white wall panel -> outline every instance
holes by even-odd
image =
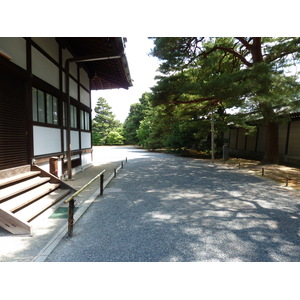
[[[69,84],[70,86],[70,96],[77,100],[78,100],[78,88],[77,84],[74,80],[70,78]]]
[[[87,132],[81,132],[81,148],[83,149],[87,148],[91,148],[91,133]]]
[[[90,94],[84,90],[81,86],[80,89],[80,102],[89,107],[90,107]]]
[[[83,154],[82,154],[81,158],[82,162],[82,166],[84,169],[84,166],[91,165],[92,163],[92,153],[85,153]]]
[[[56,62],[59,62],[59,48],[58,44],[55,39],[56,38],[50,37],[33,37],[32,40],[37,44],[54,59],[55,59]]]
[[[34,154],[35,156],[40,155],[61,152],[61,146],[60,129],[55,128],[51,128],[39,126],[33,126],[34,149]]]
[[[79,132],[77,131],[71,131],[71,150],[78,150],[79,148]]]
[[[81,84],[85,86],[85,89],[86,87],[89,91],[90,87],[90,82],[87,72],[82,68],[80,68],[80,80]]]
[[[59,88],[59,71],[58,67],[37,50],[34,48],[32,48],[32,71],[34,75],[42,79],[57,88]]]
[[[24,69],[26,69],[26,43],[25,39],[16,37],[0,37],[0,52],[2,52],[12,58],[11,61],[12,62]]]
[[[70,74],[77,79],[78,79],[77,68],[77,64],[73,62],[74,63],[70,63]],[[69,51],[65,49],[62,50],[63,67],[65,67],[65,63],[66,59],[70,58],[74,58],[73,57]]]
[[[69,78],[69,84],[70,92],[70,96],[77,100],[78,100],[78,87],[76,82],[71,78]],[[66,93],[66,87],[65,89],[66,83],[65,72],[62,73],[63,78],[62,83],[63,83],[62,88],[63,88],[63,92]]]
[[[72,131],[71,129],[71,150],[78,150],[79,148],[79,132],[77,131]],[[67,151],[66,133],[66,130],[64,130],[64,151]]]

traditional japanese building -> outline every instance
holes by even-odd
[[[50,178],[48,184],[64,187],[64,183],[58,180],[66,177],[71,178],[73,174],[86,168],[92,164],[91,103],[91,90],[123,88],[127,89],[132,85],[127,60],[124,52],[126,39],[115,37],[72,37],[46,38],[38,37],[34,38],[2,37],[0,41],[0,225],[14,233],[15,215],[19,214],[22,207],[27,208],[28,203],[36,202],[37,192],[32,192],[32,186],[26,191],[29,200],[24,204],[19,203],[21,190],[30,183],[21,181],[28,178],[42,190],[42,184],[45,178]],[[25,213],[21,220],[30,221],[32,217],[25,217]],[[16,233],[29,231],[21,229]],[[30,191],[33,197],[29,197]]]
[[[124,49],[126,40],[122,38],[77,38],[0,38],[0,170],[27,164],[35,163],[48,170],[50,158],[54,156],[58,158],[58,174],[60,178],[67,170],[67,162],[71,157],[71,165],[73,173],[91,164],[92,160],[91,129],[91,90],[122,88],[128,89],[132,85]],[[71,147],[68,154],[68,143]]]

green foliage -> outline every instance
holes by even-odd
[[[124,143],[124,138],[120,133],[115,131],[111,131],[108,135],[106,139],[106,144],[109,145],[123,145]]]
[[[111,110],[111,108],[108,104],[104,98],[100,97],[97,102],[95,109],[96,115],[92,122],[92,145],[102,145],[111,144],[114,140],[114,136],[116,141],[118,141],[118,145],[123,139],[122,134],[122,124],[117,120],[115,120],[115,117]],[[116,137],[115,133],[118,133],[119,138]],[[112,131],[115,134],[111,134]]]
[[[205,152],[209,152],[211,145],[211,116],[214,112],[216,143],[219,152],[223,144],[223,136],[229,125],[234,125],[246,128],[249,134],[256,129],[251,121],[260,119],[264,124],[278,122],[278,115],[287,114],[298,108],[300,103],[299,98],[300,85],[297,77],[287,74],[285,70],[300,60],[300,38],[238,38],[226,37],[222,38],[182,37],[162,38],[154,38],[155,46],[151,53],[162,60],[160,70],[164,75],[159,77],[157,85],[152,89],[152,93],[144,93],[138,103],[132,105],[128,116],[124,124],[124,135],[126,143],[139,144],[149,149],[165,148],[174,149],[184,149],[188,148]]]
[[[168,38],[154,38],[155,47],[151,53],[162,60],[160,71],[166,75],[159,78],[158,84],[153,90],[153,105],[177,106],[181,104],[189,105],[197,103],[202,116],[207,116],[213,108],[218,115],[219,128],[223,128],[229,120],[238,125],[247,127],[246,122],[254,118],[260,119],[266,124],[278,122],[278,114],[288,113],[299,107],[300,85],[297,76],[291,76],[285,72],[286,68],[300,61],[300,38],[275,38],[243,37],[231,38],[176,37]],[[266,131],[266,157],[271,160],[271,155],[276,155],[277,148],[274,152],[274,145],[278,144],[275,132]],[[226,109],[239,108],[240,113],[233,117],[229,115]],[[182,133],[180,125],[175,131]],[[277,128],[272,125],[267,128]]]
[[[210,119],[199,116],[196,103],[192,108],[186,109],[186,106],[177,106],[172,109],[163,105],[153,107],[151,111],[141,122],[137,132],[137,136],[139,140],[139,144],[148,149],[156,149],[160,148],[175,149],[183,149],[185,148],[204,151],[209,149],[210,145]],[[223,124],[222,120],[216,120],[216,128],[219,128],[219,132],[223,131],[221,124]],[[219,149],[222,145],[222,138],[218,143]],[[219,137],[223,137],[221,133]]]
[[[129,114],[124,123],[123,130],[124,137],[126,142],[126,144],[138,144],[139,140],[137,136],[137,131],[139,127],[141,122],[147,115],[151,108],[150,107],[150,99],[149,101],[151,94],[149,93],[144,93],[140,99],[139,98],[139,103],[136,103],[131,105]]]

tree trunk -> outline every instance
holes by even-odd
[[[279,129],[278,123],[274,120],[276,119],[276,115],[272,107],[271,103],[262,102],[259,105],[260,110],[264,118],[266,127],[265,140],[265,148],[263,162],[266,163],[278,163],[279,156],[278,135],[278,127]],[[254,65],[255,64],[264,62],[263,61],[262,46],[261,41],[261,37],[254,37],[251,52]],[[266,86],[262,84],[263,88],[260,94],[264,95],[267,88]]]
[[[279,157],[279,148],[278,143],[279,145],[278,131],[278,127],[279,129],[278,123],[274,122],[270,122],[266,124],[265,147],[265,151],[263,161],[265,163],[278,163]]]

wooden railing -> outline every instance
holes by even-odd
[[[68,216],[68,235],[70,238],[73,234],[74,218],[74,214],[75,202],[74,198],[84,190],[96,180],[100,177],[100,196],[104,195],[103,194],[104,186],[104,176],[105,170],[104,170],[96,176],[81,188],[70,196],[66,201],[65,199],[65,203],[69,203]]]
[[[100,197],[101,195],[102,197],[105,186],[104,185],[104,176],[105,170],[103,170],[91,180],[81,188],[70,196],[69,198],[65,200],[65,203],[69,203],[68,214],[68,237],[72,237],[73,233],[74,221],[74,214],[75,202],[74,198],[78,195],[96,180],[100,177]],[[110,175],[110,177],[106,180],[105,185],[107,185],[112,179],[116,177],[117,171],[124,167],[124,164],[122,160],[119,167],[114,169],[114,173]],[[126,156],[125,162],[127,162],[127,158]]]

